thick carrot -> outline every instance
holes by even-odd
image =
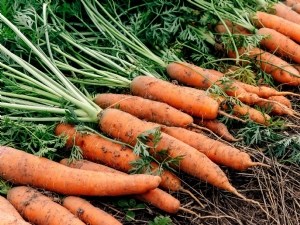
[[[288,108],[292,108],[292,104],[290,100],[283,96],[272,96],[267,99],[269,99],[273,101],[275,101],[281,103],[283,105],[287,106]]]
[[[300,3],[296,3],[298,4],[294,4],[292,7],[292,11],[293,10],[299,14],[300,14]]]
[[[286,4],[288,6],[294,6],[296,4],[300,3],[300,0],[287,0],[283,3]]]
[[[267,28],[260,28],[257,33],[261,35],[266,35],[267,37],[260,41],[261,45],[268,49],[268,50],[286,58],[292,59],[294,61],[298,63],[300,63],[300,46],[295,42],[288,37],[280,33],[275,30]]]
[[[236,190],[229,182],[226,176],[222,170],[202,153],[188,145],[162,132],[161,138],[156,148],[153,148],[152,155],[155,152],[159,152],[166,149],[168,156],[172,158],[183,157],[179,164],[179,168],[183,171],[189,174],[220,188],[231,192],[237,194]],[[129,144],[135,144],[137,136],[146,131],[155,127],[153,124],[142,121],[129,114],[123,116],[122,120],[120,117],[120,111],[115,109],[107,109],[100,114],[100,127],[102,131]],[[152,145],[151,141],[147,144]]]
[[[180,208],[180,201],[169,194],[163,191],[158,188],[152,190],[142,194],[136,195],[134,195],[134,197],[145,202],[149,203],[158,208],[166,212],[171,213],[176,213]],[[70,163],[69,164],[68,159],[64,159],[59,162],[70,167],[86,170],[89,170],[102,172],[113,173],[123,173],[103,165],[84,160],[78,161],[74,161]]]
[[[189,115],[178,110],[172,107],[167,104],[142,98],[137,96],[126,95],[120,94],[112,94],[109,93],[105,94],[98,94],[94,99],[95,103],[99,105],[100,107],[105,109],[109,107],[116,108],[129,113],[141,119],[145,119],[145,120],[158,123],[163,124],[170,126],[175,126],[184,127],[189,125],[193,123],[193,118]]]
[[[292,92],[284,92],[278,91],[275,89],[270,87],[264,86],[257,86],[251,85],[241,82],[237,81],[246,91],[257,94],[260,97],[269,99],[270,97],[275,96],[293,95],[294,95],[298,96],[299,95]]]
[[[213,119],[217,118],[219,105],[215,100],[208,96],[205,91],[193,89],[193,88],[178,86],[173,84],[169,82],[147,76],[139,76],[134,78],[130,86],[132,94],[157,101],[163,102],[168,104],[193,116],[208,119]]]
[[[0,212],[6,213],[11,215],[15,217],[19,220],[23,220],[24,221],[20,214],[18,212],[11,204],[8,200],[1,196],[0,197]]]
[[[221,122],[217,120],[203,120],[196,118],[194,120],[197,125],[203,126],[207,128],[222,138],[228,141],[238,141],[238,139],[237,139],[231,135],[231,134],[228,130],[226,126],[226,125]]]
[[[144,174],[125,176],[113,174],[108,175],[105,173],[98,173],[91,171],[86,171],[70,168],[45,158],[41,158],[25,152],[8,147],[2,146],[0,148],[0,176],[5,179],[17,184],[23,184],[30,185],[63,194],[76,195],[105,196],[113,196],[144,193],[157,187],[162,179],[158,176],[144,175]]]
[[[80,147],[83,153],[84,158],[92,161],[101,163],[118,170],[128,173],[132,168],[131,162],[138,160],[139,156],[135,155],[131,149],[120,144],[112,142],[96,134],[88,134],[77,132],[75,126],[68,124],[59,124],[56,126],[55,133],[57,135],[65,135],[68,137],[67,142],[67,147],[72,147],[74,144]],[[162,180],[160,186],[166,189],[174,191],[178,191],[180,189],[181,185],[180,179],[174,174],[169,171],[164,170],[160,176]],[[151,163],[154,175],[157,172],[158,166],[156,163]]]
[[[264,71],[269,74],[271,74],[275,81],[285,84],[293,86],[298,86],[300,83],[300,75],[298,71],[292,66],[287,62],[276,56],[270,53],[258,48],[253,48],[248,50],[244,49],[239,49],[240,55],[247,56],[255,60],[256,61],[258,66]],[[231,51],[229,52],[228,53],[229,57],[234,58],[235,58],[235,54]]]
[[[4,211],[0,211],[0,225],[30,225],[30,224],[26,222],[22,219],[20,219],[16,217],[12,214],[10,214]]]
[[[300,15],[296,12],[290,7],[282,3],[277,3],[271,8],[274,9],[274,13],[275,15],[297,24],[300,24]]]
[[[167,67],[167,72],[169,76],[175,79],[184,84],[199,88],[203,88],[208,89],[211,85],[215,84],[219,86],[230,96],[236,97],[244,103],[252,105],[258,102],[266,102],[266,100],[261,98],[254,93],[250,93],[244,90],[243,87],[233,80],[223,83],[221,73],[218,75],[215,73],[211,72],[211,70],[207,70],[197,66],[187,63],[172,62]]]
[[[255,15],[255,22],[257,26],[261,28],[264,27],[268,28],[273,29],[297,42],[300,42],[300,24],[297,24],[275,15],[270,14],[263,12],[258,11]]]
[[[206,136],[202,134],[191,131],[183,128],[172,127],[162,126],[162,131],[176,138],[193,147],[204,154],[213,161],[219,164],[232,168],[236,170],[244,170],[252,166],[261,165],[261,163],[252,162],[251,158],[248,154],[228,145],[216,140],[211,139]]]
[[[70,212],[65,208],[57,203],[53,201],[48,197],[42,194],[36,190],[30,187],[22,186],[18,186],[20,187],[15,187],[9,190],[7,194],[7,198],[11,203],[21,214],[25,218],[30,222],[36,225],[63,225],[61,224],[68,225],[84,225],[84,223],[77,218]],[[68,187],[71,188],[71,186]]]
[[[81,220],[87,224],[92,225],[120,225],[123,223],[121,223],[116,219],[112,216],[99,208],[95,207],[90,203],[86,200],[79,197],[71,196],[67,196],[69,197],[64,198],[62,204],[65,208],[66,208],[73,214]]]

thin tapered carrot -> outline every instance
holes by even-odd
[[[300,45],[299,45],[288,37],[280,33],[275,30],[267,28],[262,28],[258,30],[257,34],[268,36],[262,40],[260,41],[261,45],[268,49],[270,51],[283,57],[291,59],[295,62],[300,63],[300,54],[299,49],[300,51]]]
[[[188,145],[162,132],[160,141],[158,143],[156,148],[153,148],[151,153],[159,152],[166,149],[168,156],[172,158],[183,157],[179,164],[180,170],[207,182],[215,186],[233,193],[237,194],[237,190],[229,183],[228,179],[222,170],[202,153]],[[108,134],[129,144],[135,144],[138,136],[145,131],[156,127],[152,123],[148,123],[128,114],[121,119],[119,115],[121,111],[114,109],[107,109],[110,111],[103,111],[100,115],[100,127],[102,131]],[[133,125],[130,129],[129,124]],[[147,144],[152,145],[151,141]]]
[[[227,141],[229,141],[234,142],[239,140],[232,136],[232,135],[228,130],[226,126],[226,125],[221,122],[217,120],[203,120],[196,118],[194,120],[196,124],[198,124],[205,127],[209,129],[220,137]]]
[[[273,5],[272,8],[274,10],[274,14],[273,12],[271,12],[275,15],[297,24],[300,24],[300,15],[290,7],[280,2]]]
[[[172,107],[167,104],[142,98],[137,96],[126,95],[120,94],[113,94],[107,93],[105,94],[98,94],[94,99],[95,103],[99,105],[102,108],[116,108],[129,113],[141,119],[144,119],[148,121],[163,124],[170,126],[177,126],[184,127],[189,125],[193,123],[193,118],[189,115],[178,110]]]
[[[158,188],[152,190],[142,194],[136,195],[134,195],[134,197],[143,201],[149,203],[158,208],[166,212],[171,213],[176,213],[180,208],[180,201],[169,194],[163,191]],[[86,170],[97,171],[101,172],[114,173],[120,174],[121,172],[100,164],[98,164],[85,160],[75,161],[69,162],[68,159],[64,159],[59,162],[65,165],[70,167],[75,168]]]
[[[70,168],[48,159],[32,155],[23,151],[17,150],[9,147],[1,146],[0,149],[0,176],[4,179],[12,182],[18,184],[30,185],[63,194],[76,195],[103,196],[115,196],[142,193],[155,188],[159,185],[161,178],[158,176],[146,175],[142,174],[126,176],[111,174],[109,176],[105,173],[98,173],[91,171],[86,171]]]
[[[16,217],[12,214],[6,213],[8,212],[0,211],[0,225],[30,225],[30,223],[28,223],[22,219],[20,219]]]
[[[24,186],[19,186],[13,188],[9,190],[7,194],[7,198],[10,202],[18,211],[25,218],[30,222],[36,225],[71,225],[84,225],[84,223],[77,218],[70,212],[65,208],[59,204],[53,201],[48,197],[44,195],[36,190],[30,187]]]
[[[197,90],[192,88],[175,85],[169,82],[147,76],[138,76],[132,80],[130,88],[133,95],[137,95],[146,98],[166,103],[193,116],[208,119],[214,119],[217,117],[218,113],[219,104],[213,99],[207,95],[205,91]]]
[[[24,221],[22,217],[18,212],[11,204],[8,200],[1,196],[0,197],[0,212],[4,212],[5,213],[10,214],[15,217],[19,220],[23,220]]]
[[[131,162],[138,160],[140,157],[133,153],[132,149],[117,143],[114,143],[96,134],[89,134],[77,132],[75,126],[68,124],[59,124],[56,126],[55,133],[57,135],[64,135],[68,137],[66,147],[70,148],[75,144],[81,148],[84,158],[92,161],[101,163],[118,170],[128,173],[132,168]],[[180,179],[174,174],[167,170],[164,170],[160,175],[162,180],[160,186],[164,188],[169,190],[176,191],[180,190],[181,184]],[[154,174],[157,173],[158,166],[154,161],[151,165],[153,169],[152,171]]]
[[[229,82],[223,82],[222,79],[221,73],[217,74],[212,72],[212,70],[207,70],[197,66],[187,63],[172,62],[167,67],[167,72],[169,76],[175,79],[184,84],[194,87],[207,89],[208,88],[215,84],[219,86],[230,96],[236,97],[244,103],[252,105],[258,102],[267,102],[267,100],[261,98],[254,93],[250,93],[243,89],[243,87],[239,85],[239,83],[232,80],[227,81]]]
[[[162,131],[176,138],[193,147],[207,156],[213,161],[218,164],[224,165],[228,167],[232,168],[236,170],[244,170],[250,167],[260,165],[264,165],[258,162],[253,162],[248,154],[228,145],[216,140],[214,140],[202,134],[191,131],[183,128],[172,127],[162,126]]]
[[[65,198],[64,198],[62,202],[62,205],[66,208],[73,214],[81,220],[87,224],[92,225],[121,225],[122,223],[120,222],[111,215],[102,210],[101,209],[94,206],[86,200],[82,198],[73,196],[69,196]]]
[[[264,27],[268,28],[273,29],[299,43],[300,43],[300,24],[297,24],[293,22],[287,20],[278,16],[259,11],[255,14],[255,25],[261,28]]]

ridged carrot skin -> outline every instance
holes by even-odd
[[[42,194],[36,190],[30,187],[23,186],[19,186],[13,188],[9,190],[7,194],[7,198],[11,203],[22,215],[25,218],[31,223],[38,225],[86,225],[77,218],[70,212],[65,208],[59,204],[54,202],[48,197]]]
[[[134,197],[142,201],[149,203],[158,208],[166,212],[171,213],[175,213],[179,210],[180,206],[180,201],[171,195],[158,188],[152,190],[142,194],[136,195],[134,195]],[[113,173],[123,173],[103,165],[84,160],[78,161],[74,161],[70,163],[68,163],[68,159],[64,159],[59,162],[70,167],[86,170],[89,170],[102,172]]]
[[[24,220],[20,214],[18,212],[8,200],[1,196],[0,197],[0,212],[6,213],[11,215],[18,219],[19,220],[25,221]],[[1,225],[1,221],[0,223]]]
[[[300,15],[296,12],[290,7],[286,5],[279,2],[279,3],[276,4],[271,8],[274,9],[274,13],[275,15],[297,24],[300,24]]]
[[[91,225],[122,225],[122,223],[120,222],[111,215],[102,210],[101,209],[94,206],[86,200],[78,197],[73,196],[69,196],[65,198],[64,197],[62,204],[65,208],[66,208],[73,214],[85,223]]]
[[[257,164],[253,162],[248,154],[230,146],[219,141],[211,139],[206,136],[202,134],[191,131],[183,128],[175,127],[169,127],[163,126],[162,131],[166,133],[175,138],[176,138],[193,147],[204,154],[213,161],[218,164],[224,165],[228,167],[232,168],[236,170],[244,170]]]
[[[0,225],[31,225],[30,223],[26,222],[22,219],[19,219],[12,214],[6,213],[8,212],[0,211]]]
[[[204,154],[184,143],[164,133],[161,133],[161,138],[156,148],[152,150],[151,154],[164,150],[167,150],[168,156],[172,158],[183,156],[183,159],[180,161],[179,166],[180,170],[222,189],[232,192],[236,192],[236,189],[229,183],[228,179],[220,167],[207,158]],[[137,136],[148,130],[155,128],[155,125],[141,120],[129,114],[125,115],[122,111],[114,109],[107,109],[101,112],[99,125],[101,130],[109,135],[121,140],[126,143],[135,145]],[[147,144],[154,145],[151,141]]]
[[[292,108],[292,104],[290,100],[287,98],[283,96],[272,96],[267,99],[278,102],[286,106],[291,109]]]
[[[300,24],[297,24],[275,15],[270,14],[263,12],[258,11],[255,15],[255,24],[260,28],[264,27],[267,28],[273,29],[286,36],[299,43],[300,43]]]
[[[117,143],[114,143],[96,134],[89,134],[77,132],[75,126],[68,124],[59,124],[56,126],[55,133],[57,135],[64,135],[68,137],[66,147],[71,147],[75,144],[81,148],[84,158],[94,162],[98,162],[105,165],[115,169],[128,173],[132,167],[131,162],[135,161],[139,159],[139,157],[133,153],[132,149]],[[165,169],[161,175],[161,181],[160,186],[167,190],[178,191],[181,186],[181,182],[179,178],[174,174]],[[155,174],[158,167],[157,163],[152,163],[153,173]]]
[[[30,185],[63,194],[74,195],[105,196],[114,196],[134,194],[144,193],[157,187],[161,181],[160,176],[142,175],[142,174],[126,176],[111,174],[109,176],[105,173],[94,172],[70,168],[45,158],[35,156],[25,152],[8,147],[2,146],[0,148],[0,177],[17,184]]]
[[[147,76],[138,76],[132,80],[130,88],[133,95],[141,96],[141,97],[150,99],[166,103],[193,116],[194,116],[206,119],[215,119],[218,114],[219,104],[213,99],[207,95],[205,91],[199,90],[192,88],[175,85],[169,82]]]
[[[292,59],[295,63],[300,63],[300,45],[299,45],[288,37],[272,29],[266,28],[260,28],[257,33],[261,35],[265,35],[266,37],[265,39],[261,40],[260,44],[269,50],[269,51],[284,57],[287,58]]]
[[[99,105],[103,109],[110,107],[111,108],[116,108],[129,113],[141,119],[166,125],[170,126],[174,126],[185,127],[193,123],[193,118],[189,115],[167,104],[135,96],[130,95],[118,94],[104,93],[106,94],[98,94],[94,99],[95,103]]]

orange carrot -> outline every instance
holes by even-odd
[[[163,124],[170,126],[177,126],[184,127],[193,123],[193,118],[189,115],[178,110],[164,103],[159,102],[146,99],[136,96],[117,94],[112,94],[106,93],[108,94],[99,94],[95,97],[94,101],[102,108],[106,108],[111,107],[116,108],[129,113],[141,119],[145,119],[145,120],[158,123]]]
[[[266,35],[267,37],[260,42],[262,46],[263,46],[269,50],[269,51],[274,52],[274,53],[284,57],[289,58],[298,63],[300,63],[300,46],[295,42],[288,37],[272,29],[266,28],[260,28],[257,33],[261,35]]]
[[[17,184],[23,184],[30,185],[63,194],[76,195],[105,196],[112,196],[143,193],[147,191],[155,188],[159,185],[161,178],[157,176],[146,175],[142,174],[126,176],[111,174],[109,176],[105,173],[99,173],[91,171],[86,171],[70,168],[45,158],[41,158],[25,152],[8,147],[2,146],[0,148],[0,176],[5,179]]]
[[[216,74],[211,72],[211,70],[207,70],[197,66],[187,63],[172,62],[167,67],[167,71],[168,75],[174,79],[178,80],[180,82],[190,86],[199,88],[203,88],[208,89],[211,85],[215,84],[219,86],[230,96],[236,97],[244,103],[252,105],[258,102],[266,102],[267,100],[261,98],[254,93],[250,93],[244,90],[238,83],[233,80],[229,80],[229,82],[223,83],[221,73],[219,76]]]
[[[19,219],[12,214],[6,213],[8,212],[0,211],[0,225],[30,225],[30,224],[26,222],[22,219]]]
[[[217,120],[205,120],[197,119],[198,118],[194,119],[195,123],[205,127],[209,129],[216,134],[222,138],[228,141],[238,141],[238,139],[237,139],[231,135],[226,126],[226,125],[221,122]]]
[[[68,137],[67,142],[67,147],[71,148],[74,144],[80,147],[83,153],[84,158],[92,161],[101,163],[118,170],[128,173],[132,168],[131,162],[138,160],[139,156],[135,155],[131,149],[120,144],[114,143],[96,134],[88,134],[77,132],[75,127],[73,125],[65,124],[59,124],[56,126],[55,133],[57,135],[65,135]],[[174,191],[178,191],[181,187],[181,183],[178,177],[174,174],[167,170],[164,170],[160,176],[162,180],[160,186],[166,189]],[[157,173],[158,166],[156,163],[152,163],[153,173]]]
[[[256,21],[255,22],[257,26],[261,28],[264,27],[276,30],[278,32],[288,37],[297,42],[300,42],[300,24],[297,24],[275,15],[270,14],[263,12],[256,12],[255,17]]]
[[[242,34],[246,35],[251,34],[251,32],[245,28],[228,20],[225,20],[227,27],[231,33],[236,34]],[[215,27],[215,31],[219,33],[227,33],[227,29],[225,27],[223,23],[219,22]]]
[[[158,208],[166,212],[171,213],[176,213],[180,208],[180,201],[167,193],[157,188],[142,194],[136,195],[134,197],[145,202],[149,203]],[[114,173],[123,173],[103,165],[84,160],[78,161],[74,161],[70,163],[69,164],[68,159],[64,159],[59,162],[65,165],[70,167],[75,168],[86,170],[97,171],[101,172]]]
[[[8,200],[1,196],[0,197],[0,212],[6,213],[11,215],[15,217],[15,218],[19,220],[23,220],[24,221],[20,214],[18,212],[11,204]]]
[[[240,49],[239,51],[240,55],[247,56],[255,60],[258,66],[264,71],[269,74],[271,74],[275,81],[285,84],[293,86],[298,86],[300,83],[299,73],[295,68],[285,61],[278,57],[272,54],[262,50],[258,48],[253,48],[248,50],[244,49]],[[235,54],[232,52],[228,52],[229,57],[234,58],[235,58]]]
[[[179,168],[183,171],[189,174],[205,181],[215,186],[233,193],[238,194],[236,189],[229,183],[228,179],[222,170],[202,153],[188,145],[162,132],[161,138],[156,148],[152,148],[152,154],[165,150],[170,158],[183,157],[179,164]],[[122,120],[120,117],[120,111],[115,109],[107,109],[100,114],[100,127],[102,131],[129,144],[135,144],[137,136],[147,130],[152,129],[155,127],[152,123],[145,122],[138,119],[129,114],[123,116]],[[151,141],[147,144],[154,145]]]
[[[300,15],[296,12],[290,7],[286,5],[281,3],[277,3],[271,8],[274,9],[274,13],[275,15],[297,24],[300,24]]]
[[[135,95],[150,99],[157,101],[163,102],[168,104],[193,116],[208,119],[213,119],[217,118],[219,105],[215,100],[208,96],[205,91],[193,89],[193,88],[177,86],[169,82],[165,81],[159,79],[146,76],[137,76],[131,83],[131,92]]]
[[[90,203],[84,199],[77,197],[73,196],[69,196],[65,198],[64,197],[62,204],[65,208],[66,208],[73,214],[81,220],[87,224],[92,225],[120,225],[123,223],[121,223],[116,219],[112,216],[104,211],[96,207],[95,207]]]
[[[292,11],[293,10],[299,14],[300,14],[300,3],[296,3],[298,4],[294,4],[292,7]]]
[[[207,156],[213,161],[219,164],[232,168],[236,170],[244,170],[249,168],[253,166],[262,165],[261,163],[257,162],[253,162],[248,154],[228,145],[223,143],[216,140],[211,139],[204,135],[182,128],[162,126],[162,131],[176,138],[193,147]]]
[[[287,106],[288,108],[292,108],[292,105],[290,100],[283,96],[272,96],[267,99],[269,99],[273,101],[275,101],[281,103],[283,105]]]
[[[283,3],[286,4],[288,6],[292,6],[296,4],[300,3],[300,1],[298,0],[287,0]]]
[[[25,218],[30,222],[36,225],[63,225],[61,224],[70,225],[84,225],[84,223],[77,218],[70,212],[65,208],[57,203],[53,201],[48,197],[42,194],[36,190],[32,188],[24,186],[18,186],[20,187],[15,187],[9,190],[7,194],[7,198],[10,202],[21,214]],[[71,186],[67,187],[71,189]]]

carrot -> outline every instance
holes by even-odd
[[[20,219],[16,217],[12,214],[6,213],[8,212],[0,211],[0,225],[30,225],[30,224],[26,222],[22,219]]]
[[[300,1],[298,0],[287,0],[283,3],[286,4],[288,6],[292,6],[296,4],[300,3]]]
[[[65,208],[66,208],[73,214],[81,220],[87,224],[92,225],[120,225],[123,223],[121,223],[112,216],[104,211],[96,207],[95,207],[90,203],[84,199],[77,197],[73,196],[69,196],[65,198],[64,197],[62,204]]]
[[[276,30],[278,32],[288,37],[297,42],[300,42],[300,24],[297,24],[293,22],[287,20],[278,16],[258,11],[260,12],[256,12],[255,17],[255,25],[261,28],[264,27]]]
[[[232,22],[233,21],[225,20],[225,25],[226,23],[227,27],[231,33],[236,34],[243,34],[247,35],[252,33],[247,29],[239,25]],[[219,22],[215,27],[215,31],[219,33],[227,33],[227,30],[222,22]]]
[[[163,124],[170,126],[176,126],[185,127],[193,123],[193,118],[189,115],[178,110],[164,103],[154,101],[146,99],[136,96],[117,94],[112,94],[106,93],[108,94],[98,94],[94,99],[95,103],[99,105],[103,109],[110,107],[116,108],[129,113],[141,119],[145,119],[145,120],[158,123]]]
[[[11,215],[15,217],[15,218],[19,220],[23,220],[24,221],[20,214],[18,212],[11,204],[8,200],[1,196],[0,197],[0,212],[6,213]]]
[[[134,197],[145,202],[149,203],[158,208],[166,212],[171,213],[176,213],[180,208],[180,201],[167,193],[163,191],[158,188],[152,190],[142,194],[136,195]],[[78,161],[74,161],[70,163],[69,164],[68,159],[64,159],[59,162],[65,165],[70,167],[75,168],[86,170],[97,171],[101,172],[114,173],[123,173],[103,165],[84,160]]]
[[[281,103],[283,105],[287,106],[288,108],[292,108],[292,105],[290,100],[283,96],[272,96],[268,98],[268,99]]]
[[[166,149],[170,158],[183,157],[179,164],[180,170],[207,182],[215,186],[233,193],[238,194],[237,190],[230,184],[226,176],[222,170],[202,153],[188,145],[162,132],[161,138],[156,148],[153,148],[152,155],[155,152],[159,152]],[[156,127],[152,124],[138,119],[129,114],[123,116],[122,120],[120,117],[120,111],[115,109],[107,109],[100,114],[100,127],[102,131],[129,144],[135,144],[138,135],[149,129]],[[151,141],[147,144],[152,145]]]
[[[300,24],[300,15],[296,12],[290,7],[286,5],[281,3],[277,3],[271,8],[274,10],[274,14],[289,21],[293,22],[297,24]]]
[[[299,96],[299,94],[296,94],[292,92],[282,92],[278,91],[275,89],[270,87],[264,86],[255,86],[251,85],[241,82],[237,81],[246,91],[257,94],[260,97],[270,99],[270,97],[274,96],[278,96],[291,95]]]
[[[178,80],[180,82],[193,87],[202,88],[208,88],[212,85],[215,84],[219,86],[230,96],[236,97],[244,103],[252,105],[258,102],[269,102],[266,100],[261,98],[254,93],[250,93],[244,90],[238,83],[233,80],[229,81],[224,84],[221,79],[224,75],[222,76],[211,72],[211,70],[206,70],[200,67],[187,63],[172,62],[167,67],[167,71],[168,75],[174,79]]]
[[[114,143],[96,134],[87,134],[81,133],[76,131],[76,129],[73,125],[65,124],[59,124],[56,126],[55,133],[57,135],[66,135],[68,138],[66,147],[71,148],[74,144],[80,147],[83,153],[84,158],[92,161],[102,163],[108,166],[124,172],[129,172],[132,168],[131,162],[138,160],[139,156],[135,155],[131,149],[120,144]],[[167,170],[164,170],[160,176],[162,180],[160,186],[166,189],[174,191],[178,191],[181,187],[181,183],[178,177],[174,174]],[[157,172],[158,166],[156,163],[151,163],[154,175]]]
[[[260,42],[262,46],[263,46],[274,53],[287,58],[291,59],[296,62],[300,64],[300,55],[299,50],[300,52],[300,46],[295,42],[288,37],[272,29],[266,28],[260,28],[257,33],[261,35],[266,35],[267,37]]]
[[[292,66],[288,63],[280,58],[270,53],[258,48],[253,48],[248,50],[244,49],[239,49],[240,55],[247,56],[255,60],[256,61],[258,66],[264,71],[269,74],[271,74],[275,81],[285,84],[293,86],[298,86],[300,83],[300,78],[297,76],[300,76],[299,72]],[[235,58],[235,54],[232,51],[228,52],[229,57],[234,58]]]
[[[206,136],[202,134],[191,131],[183,128],[171,127],[163,126],[161,130],[171,136],[176,138],[193,147],[204,154],[213,161],[218,164],[224,165],[228,167],[232,168],[236,170],[244,170],[249,168],[253,166],[262,165],[261,163],[257,162],[253,162],[248,154],[230,146],[219,141],[211,139]]]
[[[217,120],[205,120],[197,119],[198,118],[194,119],[195,123],[205,127],[209,129],[213,132],[215,133],[222,138],[228,141],[232,141],[232,142],[240,140],[238,139],[237,139],[231,135],[226,126],[226,125],[221,122]]]
[[[106,173],[98,173],[91,171],[86,171],[70,168],[45,158],[41,158],[25,152],[8,147],[2,146],[0,148],[0,175],[1,177],[14,183],[30,185],[63,194],[76,195],[105,196],[112,196],[143,193],[155,188],[159,185],[161,178],[157,176],[146,175],[142,174],[129,176],[115,175],[112,174],[108,176]]]
[[[292,7],[292,11],[293,10],[299,14],[300,14],[300,3],[296,3],[298,4],[294,4]]]
[[[159,79],[146,76],[138,76],[132,80],[130,88],[132,93],[139,96],[157,101],[163,102],[168,104],[193,116],[208,119],[213,119],[217,118],[219,105],[217,102],[207,95],[205,91],[193,89],[193,88],[177,86],[169,82],[165,81]]]
[[[36,190],[30,187],[22,186],[18,186],[20,187],[15,187],[9,190],[7,194],[7,198],[16,209],[30,222],[36,225],[63,225],[61,224],[68,225],[84,225],[84,223],[77,218],[70,212],[67,209],[51,200],[50,198],[42,194]],[[71,189],[71,186],[67,187]]]

